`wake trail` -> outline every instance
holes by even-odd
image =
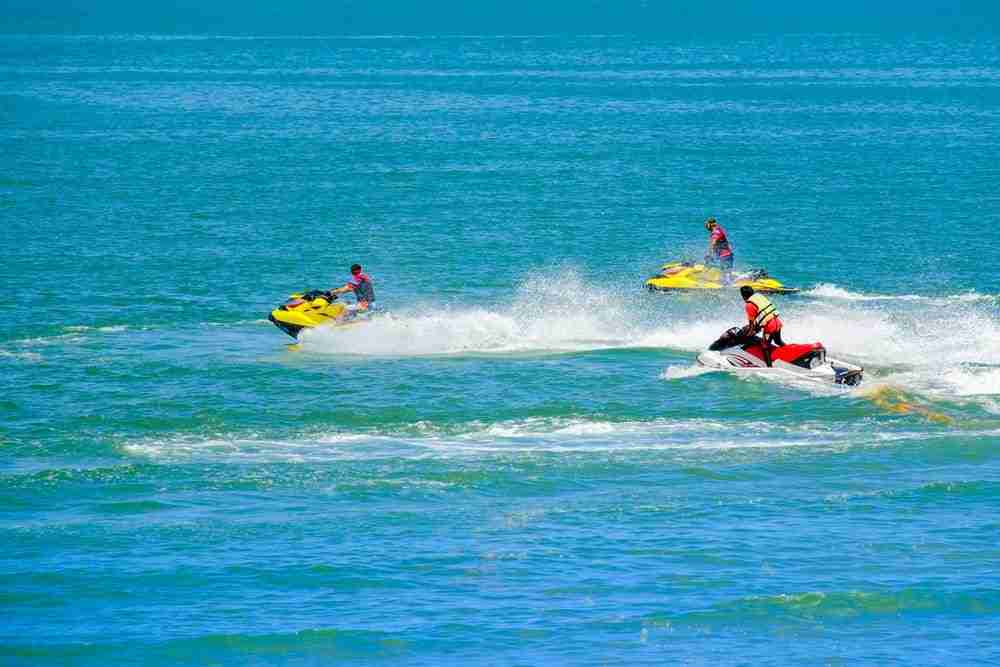
[[[575,274],[570,273],[529,282],[520,286],[510,303],[496,307],[436,307],[432,305],[375,317],[371,322],[350,332],[329,328],[304,332],[300,338],[304,350],[323,353],[399,357],[442,355],[532,353],[560,353],[636,346],[638,325],[633,311],[620,295],[587,284]]]
[[[301,349],[321,354],[397,357],[468,355],[554,354],[627,348],[657,348],[696,356],[727,328],[744,323],[743,303],[736,294],[723,294],[714,299],[681,298],[622,289],[616,290],[589,283],[572,271],[559,270],[520,285],[506,305],[469,307],[426,307],[388,313],[363,326],[341,330],[330,328],[302,332]],[[879,384],[932,401],[950,401],[958,397],[993,412],[1000,393],[1000,316],[994,296],[970,292],[948,297],[865,295],[826,285],[806,292],[807,298],[773,296],[784,322],[785,339],[791,342],[822,342],[831,356],[866,367],[865,385]],[[700,369],[673,366],[663,371],[663,380],[676,380],[701,375]],[[796,379],[768,378],[773,381],[798,387]]]

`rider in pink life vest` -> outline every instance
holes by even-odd
[[[705,259],[718,262],[723,275],[723,280],[725,284],[731,283],[734,258],[726,232],[717,222],[713,216],[706,220],[705,225],[710,234],[708,252]]]
[[[350,268],[352,276],[344,286],[330,290],[330,293],[335,295],[353,291],[357,303],[348,306],[348,310],[353,312],[362,311],[366,311],[374,309],[375,295],[371,279],[367,274],[362,271],[362,267],[358,264],[354,264]]]

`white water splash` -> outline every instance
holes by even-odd
[[[853,292],[835,285],[827,283],[821,283],[811,289],[803,291],[802,294],[813,298],[852,301],[899,301],[922,302],[937,305],[948,304],[958,302],[995,302],[1000,300],[998,295],[981,294],[973,290],[957,294],[944,296],[931,296],[914,294],[892,295],[868,294]]]
[[[396,312],[374,317],[371,322],[343,328],[327,327],[303,332],[300,338],[303,350],[336,354],[398,356],[450,355],[475,353],[492,354],[543,352],[553,353],[633,346],[635,338],[633,320],[615,295],[586,284],[575,274],[570,273],[558,279],[540,280],[523,285],[509,306],[493,309],[479,308],[465,309],[428,306],[418,310]]]
[[[697,354],[729,327],[744,323],[743,305],[733,294],[680,298],[674,295],[622,294],[588,283],[569,270],[520,287],[509,305],[493,308],[426,308],[410,312],[396,312],[355,327],[319,329],[303,333],[302,348],[307,351],[334,354],[401,356],[486,354],[546,354],[619,348],[660,348]],[[971,292],[954,296],[945,309],[934,305],[943,297],[858,295],[832,286],[820,286],[809,294],[836,298],[773,297],[782,314],[787,342],[823,342],[832,357],[866,366],[866,382],[887,382],[902,390],[919,392],[937,400],[958,396],[983,397],[1000,395],[1000,318],[991,296]],[[669,367],[660,376],[665,380],[682,380],[703,373],[695,367]],[[777,374],[762,379],[800,388],[798,379]]]
[[[774,297],[784,322],[784,338],[789,342],[822,342],[833,357],[865,366],[867,378],[889,382],[903,389],[929,394],[935,398],[947,399],[956,396],[1000,395],[1000,312],[984,299],[958,299],[946,308],[939,308],[929,301],[911,300],[843,301],[838,303]],[[649,335],[645,341],[693,351],[699,350],[728,326],[742,323],[735,312],[729,321],[710,319],[682,321]]]

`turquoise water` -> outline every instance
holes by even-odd
[[[1000,660],[1000,272],[996,271],[1000,215],[1000,50],[991,39],[806,34],[744,38],[486,37],[285,38],[10,36],[0,38],[0,220],[3,228],[0,435],[0,660],[5,664],[328,664],[339,661],[415,664],[989,663]],[[736,375],[699,370],[696,353],[743,317],[738,294],[689,297],[645,293],[640,284],[666,260],[702,255],[708,214],[730,231],[739,268],[762,267],[804,293],[777,299],[790,341],[822,340],[835,356],[866,366],[866,384],[850,391],[816,386],[776,374]],[[297,352],[265,316],[293,290],[341,285],[356,260],[374,277],[385,316],[361,328],[306,333]]]

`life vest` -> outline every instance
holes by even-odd
[[[714,240],[714,251],[715,255],[721,258],[731,255],[732,251],[725,231],[721,226],[717,225],[711,231],[710,238]]]
[[[356,276],[352,276],[349,282],[354,292],[356,301],[370,303],[375,301],[375,295],[371,280],[367,274],[360,273]]]
[[[757,308],[757,314],[754,320],[754,324],[757,328],[761,328],[769,322],[779,316],[775,306],[766,297],[759,293],[755,293],[747,299],[747,303],[753,303]]]

